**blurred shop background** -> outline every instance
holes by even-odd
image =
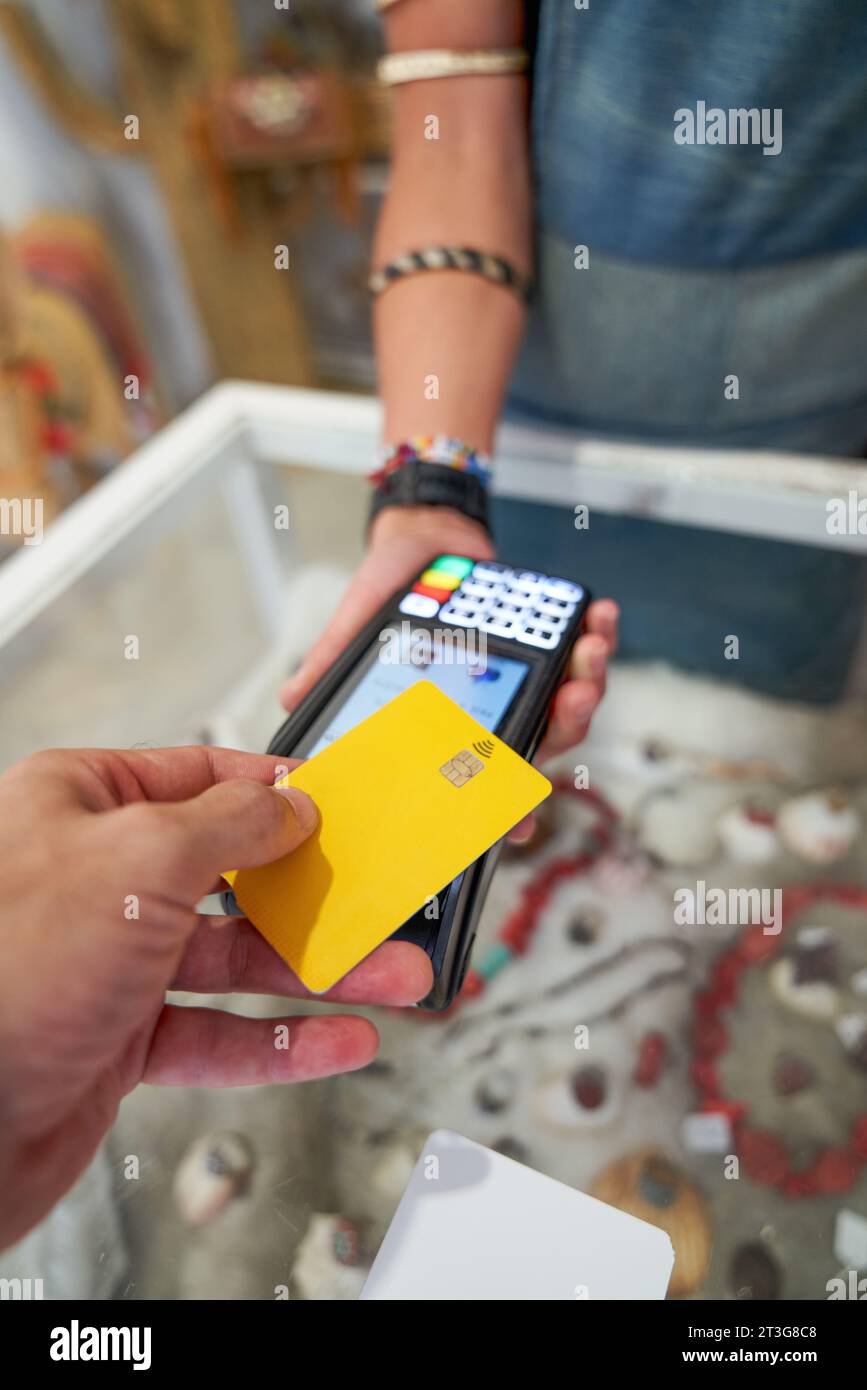
[[[589,741],[554,767],[557,788],[528,847],[506,851],[484,914],[469,985],[447,1018],[376,1011],[383,1051],[362,1074],[298,1087],[134,1092],[92,1168],[44,1225],[0,1259],[0,1276],[45,1278],[45,1297],[138,1298],[355,1298],[428,1132],[445,1125],[666,1228],[678,1256],[670,1295],[700,1299],[826,1299],[832,1281],[867,1274],[867,713],[863,675],[844,700],[812,707],[647,662],[616,667]],[[125,517],[121,543],[100,535],[94,508],[82,533],[100,561],[75,553],[76,501],[107,494],[124,458],[148,440],[164,487],[169,464],[185,465],[176,434],[168,461],[158,446],[168,423],[222,379],[369,393],[374,379],[366,285],[370,239],[388,172],[389,106],[373,75],[382,37],[373,0],[52,0],[0,3],[0,493],[45,499],[46,521],[65,512],[74,583],[51,571],[52,604],[17,622],[1,602],[0,767],[46,743],[141,745],[202,740],[262,748],[280,719],[275,691],[325,623],[363,548],[366,484],[308,462],[284,429],[286,458],[239,460],[240,474],[164,507],[160,533]],[[777,937],[734,926],[683,927],[673,919],[673,893],[697,884],[783,893],[785,928]],[[293,531],[269,570],[257,538],[248,464],[268,501],[291,496]],[[278,1014],[278,1000],[218,1000],[243,1013]],[[133,666],[119,655],[126,632],[140,635],[144,659]],[[4,535],[0,578],[19,562],[17,537]],[[274,580],[269,614],[246,594],[251,573],[262,591]],[[687,519],[695,474],[672,484]],[[286,246],[292,274],[274,276],[275,247]],[[262,402],[262,440],[276,431],[270,397]],[[669,487],[638,485],[635,504]]]
[[[371,0],[295,0],[283,9],[255,0],[26,0],[0,4],[0,323],[0,402],[5,493],[30,495],[37,480],[49,514],[60,509],[217,378],[231,377],[290,384],[369,386],[373,378],[365,284],[369,239],[386,175],[388,108],[373,75],[381,34]],[[286,246],[292,274],[274,278],[276,246]],[[128,385],[119,399],[116,385],[119,374]]]

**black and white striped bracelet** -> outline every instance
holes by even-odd
[[[395,282],[408,276],[430,271],[454,270],[478,275],[511,291],[525,304],[530,301],[533,286],[531,277],[522,274],[506,259],[497,255],[472,248],[437,246],[406,253],[397,257],[387,265],[371,274],[368,283],[371,294],[376,297]]]

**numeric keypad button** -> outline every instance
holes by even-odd
[[[436,615],[441,604],[438,599],[410,591],[401,601],[399,608],[400,612],[412,616],[423,618],[429,618]]]
[[[521,624],[521,615],[510,616],[505,614],[497,615],[491,613],[481,625],[482,630],[486,633],[508,639],[515,639]]]
[[[443,621],[462,627],[479,627],[487,616],[488,609],[487,605],[465,603],[458,599],[445,604],[440,610],[439,616]]]
[[[491,600],[500,596],[503,592],[505,586],[499,581],[480,579],[473,577],[464,581],[459,592],[462,597],[472,598],[476,600]]]
[[[541,592],[545,598],[565,601],[577,604],[584,597],[584,591],[581,586],[565,580],[548,577],[542,585]]]
[[[514,582],[506,590],[503,596],[505,600],[517,607],[527,607],[535,604],[539,591]]]
[[[538,622],[529,621],[524,623],[515,635],[518,641],[541,649],[552,650],[558,645],[560,638],[559,632]]]
[[[549,616],[562,618],[565,622],[575,612],[577,605],[573,602],[545,597],[543,593],[536,598],[536,611]]]
[[[523,588],[529,591],[539,591],[548,580],[548,576],[532,571],[516,571],[514,575],[514,583]]]
[[[548,614],[538,609],[523,612],[523,620],[525,625],[531,623],[540,627],[561,632],[566,627],[568,619],[562,617]]]
[[[492,561],[476,562],[471,576],[475,580],[486,580],[496,582],[501,582],[511,579],[514,573],[510,567]]]

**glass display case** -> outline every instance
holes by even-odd
[[[788,705],[656,666],[618,667],[588,743],[556,764],[557,790],[528,849],[507,851],[487,902],[476,952],[477,986],[442,1020],[411,1011],[376,1011],[382,1053],[363,1073],[297,1087],[216,1091],[140,1088],[129,1097],[95,1164],[43,1226],[0,1259],[4,1277],[46,1269],[45,1297],[186,1298],[355,1298],[427,1133],[444,1125],[665,1227],[676,1248],[673,1296],[822,1298],[839,1272],[867,1266],[867,1175],[850,1142],[865,1107],[867,936],[867,749],[863,662],[852,672],[852,698],[825,710]],[[195,741],[262,750],[280,720],[277,689],[321,631],[362,553],[369,472],[379,429],[379,406],[365,397],[228,382],[212,390],[0,569],[0,766],[47,746],[152,746]],[[829,499],[867,496],[867,467],[847,461],[618,446],[507,424],[500,434],[495,485],[502,495],[865,552],[867,528],[828,529]],[[766,958],[738,956],[741,927],[678,922],[676,893],[702,882],[733,890],[809,889]],[[502,952],[502,924],[557,856],[573,866],[539,904],[523,954]],[[210,1002],[245,1013],[277,1014],[280,1001],[236,996]],[[810,1013],[810,979],[833,991],[833,1007]],[[830,824],[843,836],[833,854],[817,849]],[[590,795],[581,795],[577,761],[589,773]]]

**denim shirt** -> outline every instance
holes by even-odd
[[[588,9],[576,9],[576,0],[541,0],[533,76],[532,143],[536,190],[538,296],[511,394],[512,409],[596,435],[728,447],[763,447],[861,456],[867,444],[867,2],[851,0],[588,0]]]
[[[538,294],[510,396],[510,411],[596,437],[863,456],[867,442],[867,0],[588,0],[527,0],[539,14],[533,72],[532,145],[536,192]],[[497,538],[509,560],[575,577],[622,603],[622,654],[654,658],[787,698],[827,702],[843,689],[864,612],[865,564],[848,553],[597,513],[580,536],[572,526],[571,496],[558,508],[497,499]],[[740,660],[724,659],[723,635],[740,635]]]

